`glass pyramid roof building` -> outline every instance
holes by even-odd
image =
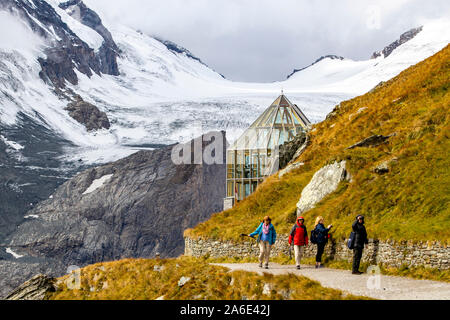
[[[291,103],[285,95],[281,94],[234,143],[227,150],[262,149],[272,149],[286,142],[290,141],[299,133],[306,130],[311,123],[297,105]]]
[[[297,106],[291,103],[285,95],[281,94],[255,121],[227,150],[227,193],[224,202],[224,209],[232,207],[236,201],[240,201],[255,191],[259,184],[263,182],[264,178],[279,170],[278,157],[278,147],[284,143],[293,140],[296,135],[303,131],[307,130],[311,123]]]

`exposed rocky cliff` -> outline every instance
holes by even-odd
[[[17,225],[26,220],[26,212],[32,209],[38,202],[48,199],[57,187],[67,180],[79,170],[84,168],[75,163],[68,163],[61,159],[65,148],[72,146],[70,142],[60,138],[55,133],[24,114],[20,114],[15,127],[9,127],[0,123],[0,175],[1,179],[0,186],[0,244],[5,237],[16,229]]]
[[[216,132],[213,136],[223,138],[222,164],[186,164],[176,165],[172,160],[172,146],[150,151],[141,151],[116,162],[84,171],[65,183],[54,192],[51,199],[42,202],[27,214],[34,218],[24,222],[3,244],[3,248],[9,248],[22,257],[14,260],[16,264],[27,259],[39,259],[36,266],[29,266],[35,270],[42,269],[42,263],[52,261],[56,268],[45,273],[54,276],[61,275],[65,266],[76,265],[80,266],[101,261],[114,260],[129,257],[154,257],[158,252],[163,257],[172,257],[184,253],[183,231],[209,218],[211,214],[222,210],[222,202],[225,191],[225,132]],[[28,278],[14,277],[12,284],[8,277],[0,279],[1,286],[15,287]],[[210,142],[204,140],[203,149],[210,147]],[[21,265],[27,275],[26,263]],[[5,261],[3,265],[12,267]]]
[[[117,63],[117,57],[120,51],[111,34],[107,28],[103,24],[98,14],[89,8],[80,0],[72,0],[60,4],[59,7],[67,11],[70,15],[83,24],[91,28],[103,37],[104,41],[100,48],[99,47],[98,55],[100,63],[100,71],[105,74],[119,75],[119,71]]]
[[[382,55],[384,56],[384,58],[388,57],[396,48],[410,40],[414,38],[418,33],[422,31],[423,27],[421,25],[420,27],[411,29],[401,35],[400,38],[390,44],[384,48],[381,52],[379,51],[373,53],[370,59],[374,59]]]

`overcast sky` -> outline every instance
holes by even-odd
[[[431,19],[446,17],[450,19],[450,0],[339,0],[164,0],[83,0],[86,4],[99,13],[106,22],[116,21],[133,27],[151,35],[156,35],[174,42],[186,48],[208,65],[229,79],[239,81],[269,82],[284,79],[293,69],[309,65],[322,55],[333,54],[357,60],[368,59],[375,50],[379,50],[398,38],[400,34]]]

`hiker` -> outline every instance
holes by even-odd
[[[252,233],[248,235],[251,237],[255,237],[253,236],[258,235],[257,241],[259,245],[260,249],[259,263],[259,267],[262,268],[263,260],[265,263],[265,269],[268,269],[269,258],[271,249],[271,246],[275,243],[276,239],[276,232],[274,227],[271,223],[271,219],[269,216],[265,216],[263,220],[256,230]]]
[[[314,231],[315,237],[315,241],[317,245],[316,262],[315,268],[321,268],[322,266],[322,257],[324,250],[326,243],[327,245],[328,239],[328,233],[332,227],[331,223],[326,229],[324,225],[324,220],[322,216],[319,216],[316,218]]]
[[[352,225],[352,229],[355,234],[354,236],[353,261],[352,270],[352,274],[356,274],[358,275],[363,273],[359,271],[360,262],[363,252],[364,246],[368,244],[368,241],[366,229],[364,225],[364,215],[358,215],[355,222]]]
[[[304,224],[304,219],[302,216],[297,218],[297,221],[292,228],[290,233],[289,240],[289,245],[294,245],[294,249],[295,261],[298,269],[300,269],[300,262],[304,252],[304,248],[308,245],[308,235],[306,227]]]

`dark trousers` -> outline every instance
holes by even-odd
[[[321,262],[322,260],[322,256],[324,252],[324,250],[326,243],[322,243],[324,244],[317,244],[316,263],[317,262]]]
[[[360,263],[362,256],[363,252],[363,248],[359,248],[355,247],[353,250],[353,261],[352,272],[356,272],[359,271]]]

